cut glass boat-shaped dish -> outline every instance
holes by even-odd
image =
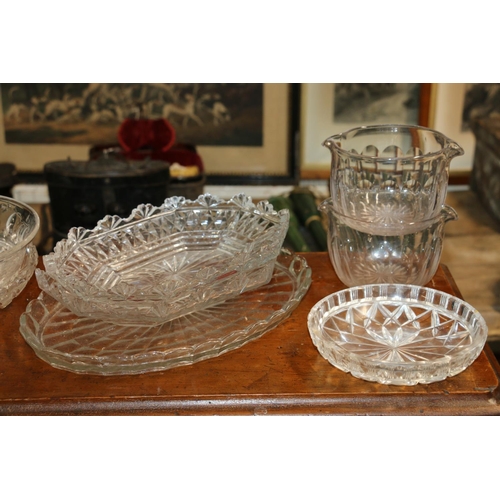
[[[313,342],[322,356],[334,366],[359,378],[384,384],[405,385],[426,384],[446,379],[464,371],[478,356],[486,343],[488,329],[484,320],[477,310],[459,298],[433,289],[411,285],[376,284],[350,288],[330,295],[318,302],[311,310],[308,317],[308,327]]]
[[[119,325],[76,315],[43,291],[37,299],[30,302],[20,319],[20,333],[39,357],[54,367],[78,373],[105,375],[132,374],[163,370],[215,357],[240,347],[270,330],[286,319],[300,303],[311,284],[311,270],[304,258],[283,249],[277,259],[272,278],[268,284],[234,297],[218,305],[200,310],[159,325],[148,326]]]
[[[39,287],[76,314],[121,324],[140,325],[159,324],[222,302],[241,293],[257,288],[269,282],[288,228],[289,214],[287,210],[277,211],[266,201],[254,204],[249,196],[240,194],[227,201],[205,193],[193,201],[178,197],[167,198],[161,206],[139,205],[126,220],[116,216],[106,216],[94,229],[72,228],[66,239],[58,243],[52,253],[43,257],[46,273],[38,269],[36,274]]]

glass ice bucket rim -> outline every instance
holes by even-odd
[[[40,227],[40,220],[36,210],[27,204],[11,197],[4,196],[0,196],[0,211],[5,203],[12,205],[18,208],[21,208],[29,213],[33,217],[34,221],[30,230],[23,238],[14,245],[3,251],[0,251],[0,261],[3,261],[9,258],[20,250],[24,249],[28,245],[33,241]],[[5,228],[1,228],[2,232]]]
[[[373,125],[364,125],[351,128],[346,131],[335,134],[329,137],[323,141],[322,145],[326,147],[332,152],[342,153],[354,159],[376,162],[408,162],[423,161],[441,155],[451,158],[464,154],[464,149],[454,141],[442,133],[434,129],[419,125],[397,124],[377,124]],[[435,151],[415,155],[411,154],[403,154],[403,156],[374,156],[351,151],[340,146],[338,142],[348,139],[348,136],[353,136],[360,132],[377,132],[389,134],[396,134],[402,131],[407,133],[411,130],[416,130],[438,136],[443,140],[443,146]]]
[[[319,210],[328,215],[329,211],[338,221],[352,228],[356,228],[362,221],[363,224],[374,223],[374,229],[380,230],[380,228],[391,228],[398,227],[398,225],[407,227],[409,229],[415,228],[415,232],[419,232],[429,227],[438,222],[444,221],[445,222],[458,219],[458,214],[454,208],[445,204],[441,205],[435,215],[431,217],[419,220],[414,220],[410,222],[403,220],[397,221],[397,224],[381,224],[370,220],[360,219],[347,215],[336,209],[335,203],[332,197],[328,197],[318,206]],[[412,231],[405,231],[409,235]],[[361,232],[365,232],[358,229]]]

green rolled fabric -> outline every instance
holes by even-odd
[[[294,211],[293,206],[289,199],[283,196],[270,197],[268,200],[276,210],[288,209],[290,215],[289,226],[285,240],[293,249],[294,251],[301,252],[310,252],[310,247],[304,239],[300,231],[300,224]]]
[[[290,199],[293,204],[294,210],[298,218],[305,227],[309,230],[320,250],[325,252],[327,249],[327,235],[322,222],[321,216],[316,203],[315,197],[309,189],[305,188],[295,188],[290,194]]]

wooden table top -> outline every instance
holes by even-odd
[[[19,333],[19,318],[29,302],[37,297],[40,292],[34,276],[22,293],[6,308],[0,311],[0,415],[271,415],[278,414],[301,415],[317,414],[348,415],[489,415],[500,414],[499,399],[500,368],[488,345],[468,369],[456,376],[437,383],[407,387],[384,385],[360,380],[333,367],[319,353],[312,343],[307,329],[307,316],[311,308],[326,295],[345,288],[336,276],[326,253],[302,253],[312,270],[312,285],[298,308],[279,326],[240,348],[215,358],[161,372],[121,376],[82,375],[54,368],[37,357]],[[459,292],[447,268],[442,265],[428,286],[459,296]]]

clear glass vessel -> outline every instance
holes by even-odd
[[[422,285],[426,284],[436,272],[440,260],[444,236],[445,224],[458,218],[456,211],[448,206],[443,206],[437,216],[425,221],[400,224],[399,234],[377,234],[374,227],[371,233],[357,230],[356,219],[344,215],[334,210],[332,198],[328,198],[318,208],[327,215],[328,233],[328,250],[330,259],[337,275],[342,282],[348,286],[382,283],[392,283]]]
[[[38,256],[36,248],[32,242],[37,234],[40,224],[38,215],[34,209],[27,205],[12,198],[0,196],[0,308],[5,308],[22,291],[33,274],[38,261]]]
[[[330,180],[330,192],[336,211],[356,219],[354,223],[359,230],[366,230],[375,226],[382,226],[389,232],[394,224],[397,229],[401,221],[412,222],[416,220],[427,220],[439,214],[446,197],[450,163],[453,158],[464,153],[463,149],[455,142],[438,132],[428,128],[417,126],[387,124],[358,127],[343,133],[329,137],[322,144],[331,151],[332,158]]]
[[[385,285],[380,284],[351,288],[329,295],[317,303],[311,310],[308,317],[308,327],[313,342],[323,357],[334,366],[359,378],[384,384],[405,385],[426,384],[446,379],[463,371],[478,357],[487,339],[488,329],[484,319],[471,305],[456,297],[430,288],[408,285]]]
[[[266,284],[272,277],[275,262],[287,232],[289,220],[289,210],[276,211],[270,203],[264,201],[254,204],[249,196],[240,194],[227,201],[206,193],[194,201],[179,197],[167,198],[161,206],[141,205],[126,219],[115,216],[107,216],[92,230],[72,228],[65,239],[58,243],[52,253],[43,257],[46,272],[36,270],[39,287],[76,314],[125,325],[146,325],[159,324],[201,309],[215,305],[241,293]]]
[[[76,315],[43,291],[37,299],[30,302],[20,319],[20,333],[39,357],[54,367],[74,372],[104,375],[124,375],[163,370],[182,365],[187,365],[224,354],[260,337],[283,321],[300,303],[311,284],[311,270],[304,258],[283,249],[277,257],[272,278],[267,284],[248,292],[236,296],[221,304],[196,311],[160,325],[119,325]]]

